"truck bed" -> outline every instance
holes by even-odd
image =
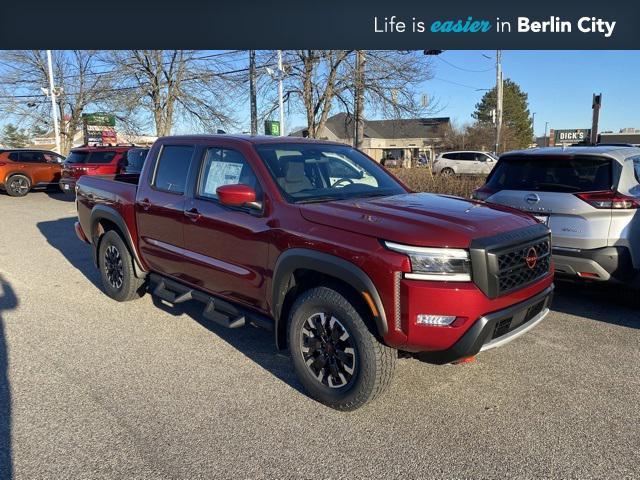
[[[117,175],[103,175],[95,176],[85,175],[78,180],[76,195],[79,222],[87,238],[91,243],[96,233],[92,224],[91,214],[94,207],[100,205],[107,209],[112,209],[122,217],[133,240],[137,240],[137,227],[135,219],[135,202],[139,179],[139,175],[129,174],[119,174]]]

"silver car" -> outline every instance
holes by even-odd
[[[501,156],[485,185],[474,192],[474,198],[512,207],[531,213],[552,230],[553,254],[557,274],[599,281],[609,281],[638,286],[640,267],[640,148],[611,146],[603,147],[544,148],[510,152]]]
[[[497,160],[491,153],[479,151],[454,151],[441,153],[433,160],[433,173],[444,176],[461,175],[488,175],[496,164]]]

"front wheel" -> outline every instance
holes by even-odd
[[[322,286],[304,292],[293,304],[288,325],[288,338],[294,369],[300,381],[310,396],[322,403],[336,409],[345,411],[354,410],[375,398],[387,388],[393,376],[397,352],[380,342],[367,326],[360,313],[347,298],[335,290]]]
[[[127,247],[117,232],[111,230],[105,233],[100,243],[98,255],[99,265],[103,289],[107,295],[113,299],[121,302],[133,300],[142,296],[144,280],[136,277],[133,268],[133,260]]]
[[[5,187],[8,195],[16,197],[22,197],[26,195],[29,191],[31,187],[31,183],[28,177],[20,174],[17,174],[12,176],[8,179]]]

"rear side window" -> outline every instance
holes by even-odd
[[[44,157],[42,153],[43,152],[20,152],[20,162],[31,163],[44,163],[45,161]]]
[[[468,161],[472,161],[476,160],[476,154],[472,152],[463,152],[458,154],[460,160]]]
[[[261,200],[260,189],[256,176],[242,154],[234,150],[215,148],[209,148],[203,164],[198,187],[198,195],[207,198],[217,199],[217,188],[224,185],[243,184],[250,186],[256,191],[257,196],[257,200]]]
[[[633,158],[633,162],[635,175],[636,180],[640,183],[640,156]]]
[[[194,147],[190,146],[164,146],[157,164],[155,172],[155,176],[153,184],[156,189],[162,190],[168,192],[182,194],[185,190],[187,175]]]
[[[487,185],[496,189],[545,191],[554,192],[585,192],[607,190],[611,189],[614,179],[612,160],[607,158],[591,156],[579,157],[537,157],[515,156],[501,159],[492,174]]]
[[[446,153],[448,154],[443,154],[443,158],[451,160],[455,160],[459,159],[459,155],[461,154],[455,153]]]

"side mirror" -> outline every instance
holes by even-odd
[[[247,185],[243,184],[230,184],[221,186],[216,189],[216,193],[220,202],[224,205],[237,207],[242,206],[247,206],[258,209],[263,207],[260,202],[256,202],[256,193],[254,189]]]

